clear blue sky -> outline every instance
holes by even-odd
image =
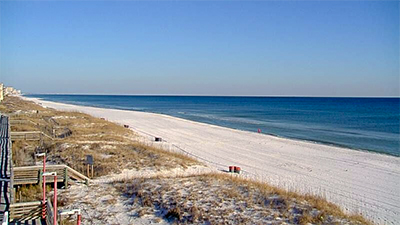
[[[0,81],[31,93],[79,93],[156,94],[225,95],[291,95],[314,96],[399,96],[399,1],[303,1],[287,1],[283,2],[269,1],[192,1],[188,2],[176,1],[64,1],[0,1]]]

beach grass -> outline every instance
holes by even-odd
[[[149,169],[162,170],[179,166],[184,167],[200,163],[187,156],[179,153],[173,153],[162,150],[155,147],[144,145],[136,140],[137,135],[131,130],[117,124],[79,112],[65,112],[39,106],[32,102],[23,100],[17,97],[6,97],[2,105],[3,112],[10,114],[12,120],[26,121],[24,123],[18,124],[11,127],[11,131],[40,131],[51,137],[54,136],[54,129],[67,129],[71,131],[71,135],[64,138],[54,138],[51,140],[47,138],[43,138],[43,142],[40,147],[48,154],[48,160],[52,163],[65,164],[83,173],[87,170],[85,168],[86,155],[92,155],[94,159],[94,176],[96,177],[120,172],[124,169]],[[15,166],[26,166],[35,164],[34,154],[39,142],[31,141],[16,141],[13,146],[13,160]]]
[[[321,197],[300,194],[296,192],[291,192],[260,182],[243,178],[237,175],[231,175],[220,173],[209,173],[205,174],[174,176],[159,175],[148,178],[132,178],[115,180],[108,185],[103,194],[115,193],[123,199],[125,205],[129,202],[132,213],[138,217],[154,216],[154,221],[166,221],[176,223],[182,223],[241,224],[287,223],[298,224],[372,224],[360,215],[349,215],[343,212],[340,207],[327,201]],[[46,151],[50,163],[65,164],[85,174],[85,165],[86,155],[92,155],[94,159],[95,177],[117,174],[126,169],[137,171],[168,171],[175,168],[179,168],[184,171],[188,167],[202,163],[182,154],[163,150],[138,141],[138,134],[120,125],[79,112],[66,112],[42,107],[32,102],[15,97],[6,97],[0,108],[1,111],[11,115],[11,119],[30,121],[12,126],[12,131],[40,131],[50,136],[54,136],[54,128],[68,129],[72,134],[63,138],[44,139],[40,146],[42,151]],[[32,165],[36,164],[34,154],[37,150],[38,142],[32,141],[14,141],[13,146],[13,159],[15,166]],[[26,200],[30,196],[35,196],[39,199],[37,187],[29,186],[21,189],[21,194]],[[64,200],[66,205],[78,201],[81,207],[102,207],[94,202],[79,202],[78,198]],[[117,198],[110,198],[104,203],[110,206],[121,204]],[[97,212],[100,221],[108,217]],[[88,213],[86,217],[94,217]],[[89,194],[98,190],[93,189]],[[60,196],[69,196],[65,193]]]
[[[349,215],[343,212],[338,206],[328,202],[322,198],[309,195],[303,195],[293,192],[289,192],[267,184],[243,178],[236,175],[230,175],[218,173],[209,173],[190,176],[157,176],[149,178],[142,178],[116,181],[112,183],[132,205],[137,217],[151,215],[174,223],[191,223],[202,224],[208,222],[212,224],[273,224],[277,223],[300,224],[373,224],[359,215]]]

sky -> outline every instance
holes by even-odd
[[[0,1],[0,81],[28,93],[61,93],[167,95],[221,95],[304,96],[399,96],[399,1],[393,1]]]

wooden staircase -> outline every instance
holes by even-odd
[[[10,224],[43,225],[41,224],[58,225],[53,223],[54,213],[55,213],[49,198],[46,203],[46,219],[42,219],[42,211],[43,207],[42,202],[38,201],[30,202],[14,203],[14,187],[19,185],[34,184],[41,184],[43,171],[41,166],[12,167],[12,144],[11,140],[21,140],[42,141],[43,138],[54,139],[42,131],[16,132],[10,132],[10,121],[8,116],[0,115],[0,225]],[[90,179],[77,171],[66,165],[46,165],[46,172],[57,172],[57,183],[62,182],[66,188],[69,182],[79,182],[88,184]],[[60,138],[68,137],[72,132],[68,129],[64,129]],[[54,183],[54,179],[48,179],[45,183]],[[21,121],[13,121],[13,124],[25,123]]]
[[[10,205],[9,218],[10,220],[8,224],[15,225],[56,225],[58,224],[53,224],[54,212],[50,199],[47,199],[45,207],[46,218],[42,220],[43,207],[41,201],[26,202],[20,203],[15,203]]]
[[[14,185],[33,184],[40,184],[42,181],[42,166],[27,166],[25,167],[14,167],[13,171],[14,173]],[[75,182],[79,182],[88,184],[90,179],[77,171],[66,165],[46,165],[46,172],[57,172],[57,182],[62,182],[67,186],[69,181]],[[49,183],[55,182],[51,179],[45,182]]]

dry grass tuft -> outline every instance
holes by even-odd
[[[168,220],[174,220],[181,221],[183,218],[182,212],[181,212],[180,208],[176,207],[177,208],[173,208],[169,210],[168,211],[165,216]]]
[[[17,188],[16,191],[16,198],[19,202],[23,202],[36,201],[42,200],[42,186],[35,184],[30,184],[28,185],[23,185]],[[51,190],[51,185],[47,185],[46,188],[47,192],[50,192]]]

